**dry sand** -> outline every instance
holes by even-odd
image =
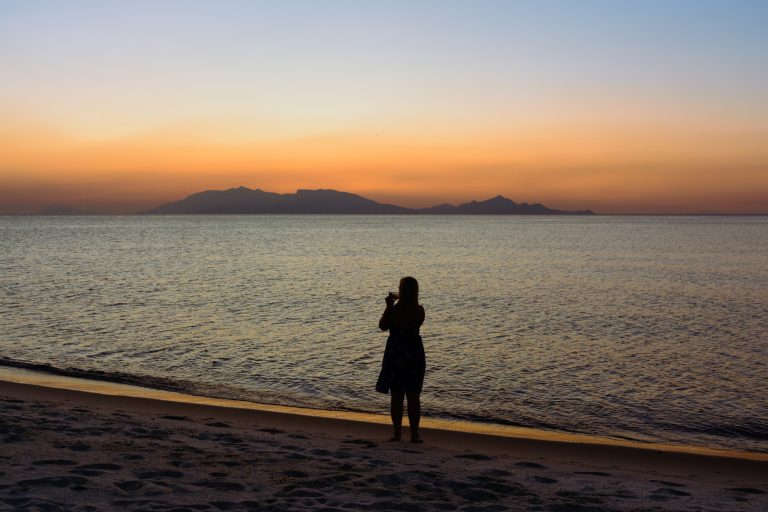
[[[7,510],[362,510],[461,510],[465,511],[532,510],[559,512],[619,510],[768,511],[768,455],[721,455],[676,452],[650,448],[503,437],[473,433],[424,429],[425,445],[384,442],[390,431],[386,425],[352,420],[92,393],[0,381],[0,509]]]

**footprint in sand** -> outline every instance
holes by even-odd
[[[283,491],[280,495],[284,497],[293,498],[316,498],[323,497],[322,493],[315,491],[300,488],[288,491]]]
[[[537,463],[526,461],[523,461],[515,463],[516,466],[529,468],[536,469],[548,469],[547,466],[542,465]]]
[[[465,488],[458,488],[453,490],[454,494],[468,501],[473,502],[494,501],[498,501],[498,495],[490,491],[475,487],[467,487]]]
[[[666,501],[670,496],[675,497],[687,497],[691,496],[691,493],[671,488],[659,488],[652,493],[649,497],[653,500],[658,501]]]
[[[112,501],[110,504],[120,508],[132,507],[141,506],[145,507],[150,504],[157,503],[153,500],[145,499],[140,500],[120,500]]]
[[[17,508],[20,508],[27,505],[31,502],[30,498],[8,498],[3,501],[7,504]]]
[[[350,440],[343,440],[342,443],[348,444],[369,445],[377,446],[377,443],[374,442],[370,440],[364,439],[354,439]]]
[[[143,482],[136,480],[128,481],[115,482],[114,485],[124,491],[132,491],[137,490],[143,486]]]
[[[301,487],[304,487],[314,489],[327,489],[332,488],[341,483],[351,480],[351,476],[344,474],[338,474],[325,477],[322,477],[309,480],[305,480],[301,482]]]
[[[398,487],[407,482],[401,475],[394,473],[392,474],[388,474],[378,475],[377,480],[386,486],[393,487]]]
[[[499,494],[507,496],[533,496],[535,494],[525,487],[514,483],[506,483],[495,481],[487,482],[481,485],[483,489]]]
[[[480,454],[460,454],[455,456],[457,458],[467,459],[479,461],[485,461],[494,460],[494,457],[489,456]]]
[[[225,511],[239,509],[241,504],[235,502],[227,501],[212,501],[208,503],[217,510]],[[248,505],[243,505],[246,506]]]
[[[626,489],[619,488],[615,492],[608,494],[603,494],[603,496],[616,498],[623,499],[637,499],[638,497],[636,494]],[[590,489],[589,492],[594,492],[594,489]],[[582,489],[585,490],[587,489]]]
[[[659,484],[664,485],[670,487],[685,487],[685,485],[679,483],[661,480],[652,480],[654,479],[648,481]]]
[[[257,429],[260,431],[269,433],[274,435],[276,434],[280,434],[285,433],[285,432],[279,429],[273,428],[263,428],[261,429]]]
[[[418,504],[398,501],[382,501],[373,503],[368,506],[371,510],[395,510],[405,512],[420,512],[425,509]]]
[[[493,477],[502,477],[511,476],[512,474],[511,472],[501,469],[490,469],[483,471],[482,474]]]
[[[179,421],[191,421],[189,417],[184,416],[170,415],[162,415],[158,417],[161,419],[165,419]]]
[[[606,509],[596,506],[605,504],[604,503],[603,499],[587,494],[582,494],[578,492],[570,491],[561,491],[554,493],[558,496],[566,498],[570,501],[575,501],[577,504],[569,503],[552,505],[549,510],[551,511],[564,512],[604,512]],[[577,507],[575,508],[568,508],[570,507]]]
[[[26,440],[22,435],[16,434],[12,434],[5,436],[2,441],[3,444],[10,444],[15,443],[22,442]]]
[[[220,428],[231,428],[231,425],[221,422],[212,422],[204,424],[207,425],[205,426]]]
[[[555,504],[548,507],[548,512],[604,512],[606,509],[602,507],[595,507],[586,505],[578,504]]]
[[[99,476],[104,474],[104,472],[102,471],[97,470],[79,469],[74,469],[70,472],[77,475],[86,476]]]
[[[589,475],[605,477],[611,476],[613,476],[609,473],[598,471],[576,471],[575,474]]]
[[[191,483],[192,485],[200,487],[210,488],[211,489],[225,491],[240,491],[245,490],[245,486],[237,482],[214,480],[199,480]]]
[[[228,467],[232,467],[241,466],[242,464],[241,462],[235,461],[228,461],[224,460],[226,461],[217,461],[216,464],[222,465]]]
[[[47,477],[35,479],[23,480],[15,483],[17,486],[26,487],[61,487],[61,488],[84,484],[88,482],[86,478],[79,476],[56,476],[54,477]]]
[[[724,490],[729,491],[730,491],[747,494],[766,494],[766,492],[762,490],[754,488],[751,488],[743,487],[741,488],[729,488]]]
[[[32,462],[33,465],[75,465],[78,463],[72,460],[66,459],[54,459],[50,460],[41,460]]]
[[[116,464],[110,463],[95,463],[93,464],[87,464],[79,466],[77,469],[94,470],[105,470],[114,471],[122,469],[122,466]]]
[[[157,478],[180,478],[184,476],[184,473],[174,470],[154,470],[138,472],[136,474],[138,478],[143,480]]]

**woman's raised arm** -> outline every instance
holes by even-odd
[[[390,294],[385,298],[386,306],[385,310],[383,313],[379,322],[379,328],[383,331],[389,330],[390,324],[390,318],[392,310],[395,300],[395,298]]]
[[[389,330],[390,324],[390,318],[391,314],[392,306],[388,304],[385,309],[380,319],[379,324],[379,328],[383,331]]]

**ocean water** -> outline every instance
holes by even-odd
[[[422,400],[425,415],[501,423],[638,440],[768,452],[768,217],[352,216],[117,216],[113,217],[0,217],[0,359],[6,363],[44,364],[89,375],[214,396],[307,407],[387,412],[388,398],[373,391],[387,334],[376,329],[386,293],[406,274],[418,278],[427,318],[422,330],[428,367]]]

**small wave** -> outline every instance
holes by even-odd
[[[355,412],[372,412],[355,408],[329,407],[324,404],[309,403],[299,399],[294,399],[289,392],[265,392],[255,396],[253,391],[233,386],[227,386],[154,376],[132,374],[123,372],[86,369],[68,367],[64,368],[45,363],[39,363],[17,360],[0,356],[0,366],[11,367],[55,375],[136,386],[144,388],[182,393],[189,395],[232,400],[241,400],[268,405],[289,406],[320,410],[339,410]]]
[[[117,383],[169,391],[189,393],[193,389],[200,387],[195,383],[183,380],[131,374],[122,372],[109,372],[97,370],[88,370],[76,368],[63,368],[44,363],[33,363],[0,357],[0,366],[10,367],[35,371],[56,375]]]
[[[695,434],[728,439],[738,439],[749,440],[757,442],[768,442],[768,423],[755,419],[753,420],[744,420],[739,422],[703,424],[690,423],[684,424],[662,424],[656,423],[658,427],[670,431],[679,432],[683,434]],[[768,451],[768,444],[767,449],[758,451]]]

